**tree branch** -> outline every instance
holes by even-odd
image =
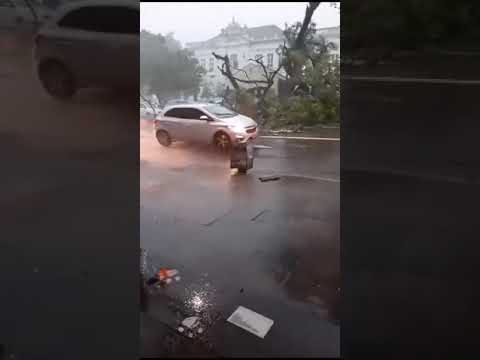
[[[141,93],[140,92],[140,96],[144,102],[145,101],[152,109],[154,114],[154,118],[155,117],[158,115],[155,108],[150,100],[145,96]]]
[[[231,72],[230,63],[228,56],[221,56],[217,54],[213,51],[212,54],[217,60],[219,60],[223,61],[222,69],[220,70],[222,74],[223,75],[227,77],[235,90],[239,90],[240,88],[239,84],[238,83]]]
[[[265,77],[268,83],[270,81],[268,73],[266,67],[263,62],[262,60],[263,56],[262,58],[254,59],[249,59],[249,61],[253,61],[259,65],[260,65],[264,73]]]

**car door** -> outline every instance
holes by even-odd
[[[175,108],[167,110],[162,116],[161,119],[161,124],[164,129],[169,132],[171,137],[177,140],[184,140],[183,121],[184,114],[182,108]]]
[[[205,142],[205,132],[208,127],[208,121],[200,119],[201,115],[207,115],[200,110],[195,108],[185,108],[186,113],[186,117],[183,121],[183,129],[185,132],[185,137],[191,141],[200,142]]]
[[[196,111],[192,115],[198,120],[191,125],[195,128],[195,133],[196,141],[204,143],[210,143],[213,138],[214,126],[211,125],[213,120],[211,116],[199,109],[193,109]],[[202,116],[207,116],[208,120],[201,119]]]

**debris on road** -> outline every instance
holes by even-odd
[[[255,221],[261,216],[269,210],[265,210],[267,209],[261,211],[253,217],[252,216],[251,221]]]
[[[275,321],[242,306],[239,306],[231,316],[226,320],[229,322],[259,337],[263,339],[269,331]]]
[[[200,334],[202,334],[204,330],[200,325],[200,318],[197,316],[193,316],[186,318],[182,321],[181,326],[177,327],[178,332],[183,333],[187,330],[187,335],[189,338],[193,338],[195,333]]]
[[[259,145],[254,145],[254,148],[255,150],[260,149],[272,149],[272,147],[271,146]]]
[[[182,325],[192,330],[199,325],[199,317],[195,316],[194,316],[186,318],[182,321]]]
[[[266,133],[273,135],[281,135],[295,133],[301,133],[305,132],[300,128],[298,127],[294,129],[284,129],[274,130],[270,130]]]
[[[158,272],[156,272],[155,276],[150,277],[146,282],[147,286],[154,286],[164,288],[175,280],[176,282],[180,281],[181,277],[177,275],[180,272],[176,269],[160,268]]]
[[[262,177],[259,177],[259,180],[262,182],[275,181],[280,179],[280,177],[278,176],[266,176]]]
[[[154,285],[159,282],[158,278],[154,277],[153,277],[149,279],[148,279],[146,283],[149,287],[150,286]]]
[[[178,274],[178,270],[174,269],[162,268],[161,267],[157,273],[157,276],[159,280],[163,280],[169,278],[171,278],[177,275]]]

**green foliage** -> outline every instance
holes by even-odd
[[[311,94],[306,96],[294,96],[289,98],[283,102],[271,98],[266,101],[267,113],[267,121],[272,128],[312,126],[326,124],[332,124],[339,123],[340,119],[340,68],[338,59],[325,58],[315,64],[309,64],[305,71],[305,77],[307,85],[311,88]]]
[[[284,128],[310,126],[337,123],[338,121],[338,106],[337,104],[321,101],[312,97],[290,97],[288,101],[282,104],[278,102],[269,106],[269,125],[273,128]]]
[[[325,56],[315,63],[310,63],[306,66],[305,75],[306,82],[312,89],[311,94],[319,100],[324,101],[331,102],[340,96],[340,65],[338,57],[334,58],[329,56]]]
[[[284,32],[284,35],[286,39],[286,47],[281,48],[282,52],[283,65],[288,75],[300,81],[304,81],[304,75],[303,70],[305,65],[310,61],[315,63],[322,60],[332,50],[336,50],[336,46],[333,42],[328,42],[325,38],[317,33],[318,30],[315,22],[310,23],[305,35],[305,39],[301,47],[299,48],[295,46],[295,41],[301,28],[302,24],[298,22],[290,26],[286,25]]]
[[[160,97],[165,97],[176,96],[181,92],[194,95],[198,94],[200,83],[205,70],[199,66],[198,62],[187,49],[181,49],[179,42],[174,39],[172,33],[165,36],[152,34],[142,29],[140,36],[140,77],[141,87],[148,85],[153,93],[157,94]]]
[[[303,89],[308,89],[300,96],[291,96],[283,102],[271,99],[266,102],[267,123],[274,128],[312,126],[325,124],[338,123],[340,118],[340,65],[338,57],[332,57],[329,52],[335,48],[334,44],[328,42],[322,37],[316,35],[316,25],[311,23],[306,36],[304,45],[302,49],[287,49],[284,58],[284,64],[291,77],[290,81],[294,84],[303,85]],[[298,23],[287,28],[285,32],[288,44],[292,44],[302,24]]]

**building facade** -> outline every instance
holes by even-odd
[[[220,34],[206,41],[186,43],[186,47],[192,51],[194,56],[202,67],[206,70],[206,74],[204,78],[204,85],[208,85],[212,89],[223,88],[230,84],[228,79],[222,75],[219,69],[222,65],[222,61],[215,58],[212,54],[212,52],[222,56],[228,55],[232,69],[233,74],[237,77],[242,79],[261,80],[263,71],[259,66],[248,60],[261,57],[263,62],[268,68],[273,70],[277,68],[281,60],[279,48],[283,44],[285,39],[282,29],[275,25],[269,25],[249,28],[238,24],[234,19],[226,28],[222,29]],[[319,29],[319,33],[325,37],[327,41],[332,41],[338,44],[338,49],[332,52],[332,54],[340,53],[339,45],[340,41],[340,27],[327,28]],[[283,70],[279,74],[279,78],[284,76]],[[276,89],[275,85],[272,89]]]
[[[333,27],[321,28],[317,30],[317,34],[323,36],[327,42],[331,42],[335,44],[336,45],[336,49],[331,51],[331,55],[338,56],[340,56],[340,28],[338,25],[337,27]]]
[[[218,67],[221,67],[222,61],[215,59],[212,52],[222,56],[228,55],[230,60],[232,70],[235,75],[242,73],[245,68],[249,69],[250,59],[261,57],[265,65],[273,69],[277,67],[280,60],[277,48],[282,44],[284,39],[282,30],[277,25],[271,25],[248,28],[239,24],[233,20],[226,28],[222,29],[220,34],[211,39],[201,42],[187,43],[186,47],[192,50],[195,57],[207,72],[204,81],[214,88],[220,86],[225,86],[229,84],[228,79],[222,75]]]

